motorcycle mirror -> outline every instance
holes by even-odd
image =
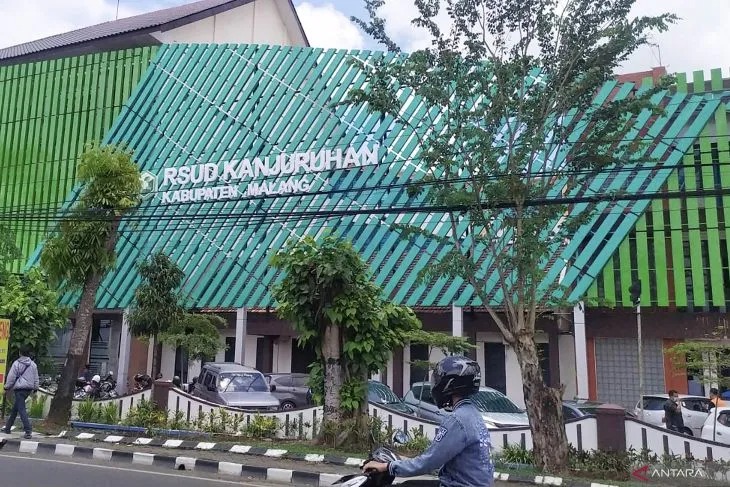
[[[393,443],[396,444],[400,444],[402,445],[407,443],[408,441],[408,437],[403,431],[399,430],[398,430],[394,433],[393,438]]]

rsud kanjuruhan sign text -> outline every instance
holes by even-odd
[[[378,164],[380,147],[377,143],[363,145],[359,148],[330,149],[279,154],[274,156],[255,157],[236,160],[164,168],[161,174],[155,175],[147,171],[143,172],[143,193],[149,197],[159,196],[162,204],[231,200],[269,195],[281,195],[310,192],[318,173],[336,170],[342,170]]]

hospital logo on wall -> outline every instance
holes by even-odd
[[[143,171],[141,174],[141,196],[143,200],[148,200],[154,197],[158,190],[158,184],[157,177],[153,174],[147,171]]]

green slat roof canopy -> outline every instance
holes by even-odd
[[[425,285],[417,282],[418,272],[433,258],[444,253],[444,245],[421,237],[404,240],[390,225],[409,222],[443,237],[449,233],[445,214],[385,211],[423,203],[408,195],[406,185],[425,175],[419,163],[418,139],[411,129],[394,124],[391,118],[368,113],[364,107],[332,106],[345,99],[350,88],[363,86],[366,75],[349,61],[354,56],[361,59],[392,55],[375,52],[255,45],[163,45],[109,133],[105,142],[129,144],[142,171],[148,196],[136,214],[121,223],[117,267],[105,277],[97,297],[98,309],[122,309],[131,305],[139,278],[134,264],[161,249],[183,268],[186,278],[183,291],[190,295],[193,307],[209,309],[263,308],[275,305],[268,289],[282,276],[268,264],[270,256],[292,239],[331,231],[352,242],[371,267],[374,279],[390,299],[415,307],[440,307],[481,304],[471,288],[459,279],[437,279]],[[581,194],[604,194],[610,191],[657,192],[722,101],[717,96],[662,93],[655,99],[667,105],[664,117],[639,116],[628,137],[668,137],[671,142],[651,144],[649,155],[663,162],[661,169],[611,172],[600,175]],[[573,301],[581,298],[650,202],[646,201],[599,202],[601,211],[543,263],[548,271],[541,289],[552,294],[559,278]],[[413,127],[432,119],[421,101],[406,91],[400,95]],[[609,96],[628,96],[634,85],[611,82],[595,98],[599,104]],[[494,278],[490,280],[490,304],[499,306],[503,298]],[[494,275],[484,251],[482,268]],[[290,175],[310,163],[311,173]],[[79,295],[70,293],[64,300],[73,304]]]

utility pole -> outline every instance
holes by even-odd
[[[643,404],[644,388],[643,359],[642,334],[641,311],[640,305],[641,287],[641,280],[635,280],[629,288],[631,299],[636,308],[637,332],[638,358],[639,390],[640,420],[644,421],[644,408]]]

